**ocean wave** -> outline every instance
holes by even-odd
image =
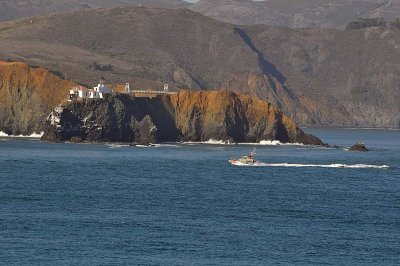
[[[148,145],[134,145],[134,147],[142,147],[147,148],[151,147],[149,148],[154,147],[152,148],[157,147],[155,148],[164,147],[169,147],[180,148],[181,146],[174,144],[152,144]]]
[[[43,136],[44,132],[38,133],[34,133],[30,135],[9,135],[1,131],[0,132],[0,137],[15,138],[41,138]]]
[[[142,145],[138,144],[140,145],[134,145],[134,147],[145,148],[160,147],[161,147],[161,144],[156,144],[146,145]]]
[[[129,145],[123,144],[113,144],[109,143],[105,145],[108,146],[110,148],[114,149],[116,148],[129,147]]]
[[[281,163],[264,163],[260,162],[255,164],[249,165],[248,164],[236,163],[235,165],[239,166],[264,167],[291,167],[295,168],[306,167],[329,168],[341,168],[360,169],[386,169],[391,167],[387,165],[377,165],[359,164],[355,164],[351,165],[347,164],[303,164]]]
[[[201,144],[218,145],[229,145],[235,144],[228,141],[218,140],[211,139],[207,141],[194,141],[182,142],[182,144],[187,144],[192,145],[197,144]]]
[[[242,145],[252,145],[269,146],[281,146],[279,145],[286,146],[305,146],[304,144],[300,143],[283,143],[277,140],[263,140],[258,143],[239,143]]]
[[[112,143],[108,143],[104,145],[114,149],[117,148],[129,147],[136,148],[134,147],[141,148],[150,148],[167,147],[180,147],[182,146],[171,144],[160,144],[142,145],[139,144],[135,145],[122,144]]]

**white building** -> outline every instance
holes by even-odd
[[[70,90],[69,95],[70,95],[69,100],[89,99],[93,99],[104,98],[104,95],[112,93],[111,89],[105,86],[105,80],[101,79],[99,84],[93,89],[89,89],[85,87],[81,86],[79,86],[75,87]]]
[[[98,97],[97,92],[95,95],[94,91],[82,86],[76,86],[78,87],[73,87],[69,92],[70,97],[68,98],[71,100],[83,99],[92,98],[98,98],[97,95]]]
[[[105,86],[105,79],[103,78],[101,79],[100,80],[100,84],[99,82],[98,86],[94,87],[94,91],[98,93],[99,93],[99,98],[103,98],[103,94],[108,94],[112,93],[112,89],[109,88]]]

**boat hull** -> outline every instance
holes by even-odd
[[[260,162],[259,161],[249,162],[243,162],[239,160],[228,160],[228,161],[231,165],[238,166],[256,166],[260,165]]]

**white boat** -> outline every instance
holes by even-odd
[[[256,165],[260,164],[260,162],[256,160],[255,161],[256,149],[255,147],[254,150],[247,155],[243,156],[239,158],[234,158],[227,161],[232,165],[240,166],[247,165]]]

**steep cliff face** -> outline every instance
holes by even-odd
[[[41,131],[47,116],[52,109],[63,101],[68,93],[69,88],[76,84],[72,82],[66,81],[59,78],[43,68],[29,67],[28,65],[21,63],[0,62],[0,131],[15,135],[24,134],[30,134]]]
[[[64,110],[54,110],[47,121],[47,126],[43,139],[55,141],[79,140],[94,141],[115,141],[144,143],[174,141],[205,141],[210,139],[225,140],[233,142],[257,142],[263,140],[278,140],[282,142],[297,142],[320,145],[324,144],[318,138],[305,134],[296,126],[294,122],[273,105],[264,101],[232,92],[220,91],[201,92],[189,91],[182,91],[175,95],[169,95],[152,98],[137,98],[121,94],[114,94],[102,100],[90,100],[70,103]]]

